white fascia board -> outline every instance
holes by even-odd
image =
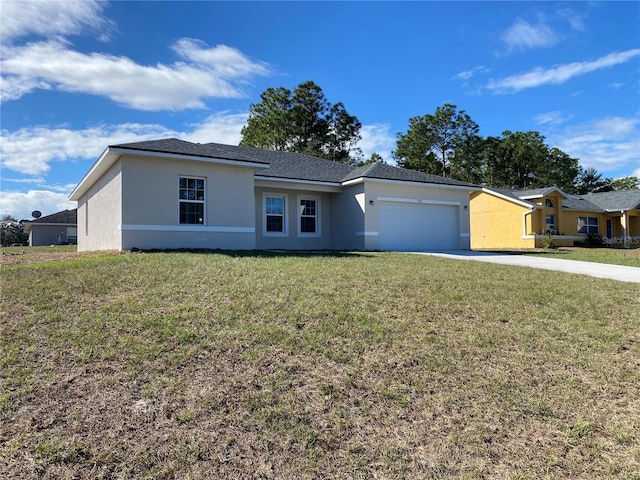
[[[539,194],[534,194],[536,195],[519,196],[518,198],[525,200],[536,199],[544,198],[542,197],[545,195]]]
[[[483,187],[482,192],[486,193],[511,202],[520,205],[529,209],[533,210],[537,209],[537,205],[533,205],[518,199],[504,195],[490,189]]]
[[[291,179],[276,177],[261,176],[256,174],[254,177],[256,187],[268,187],[270,188],[277,185],[283,188],[285,184],[291,184],[293,188],[302,189],[303,186],[310,186],[323,187],[323,190],[337,192],[341,191],[341,184],[336,182],[318,181]]]
[[[120,155],[128,155],[148,157],[155,157],[175,159],[196,161],[198,162],[244,166],[258,168],[268,168],[269,164],[258,162],[254,162],[242,160],[233,160],[214,157],[206,157],[193,155],[159,152],[140,150],[132,150],[124,148],[109,148],[109,150]]]
[[[422,186],[430,188],[437,188],[469,191],[480,191],[481,187],[453,185],[444,184],[413,181],[382,179],[361,177],[356,179],[350,180],[342,183],[343,186],[347,186],[366,182],[371,183],[394,184],[418,186]]]
[[[108,146],[94,163],[90,169],[81,180],[69,196],[69,199],[73,201],[78,201],[80,198],[90,187],[96,181],[114,164],[119,157],[119,155],[112,154],[110,149]]]
[[[564,198],[568,198],[567,193],[566,195],[563,191],[556,187],[552,187],[546,194],[539,194],[524,196],[519,197],[519,198],[527,200],[528,199],[534,199],[543,198],[543,197],[548,195],[553,192],[557,192]]]

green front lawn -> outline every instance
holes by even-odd
[[[339,478],[502,478],[506,479],[607,478],[640,479],[640,300],[637,285],[555,272],[404,254],[308,254],[161,253],[84,256],[50,262],[44,255],[29,262],[3,266],[0,353],[0,478],[121,478],[146,479],[263,478],[292,479]]]
[[[538,256],[546,256],[548,257],[582,261],[640,267],[640,249],[595,248],[573,247],[561,247],[557,249],[539,250],[529,253]]]

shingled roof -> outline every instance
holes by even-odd
[[[202,144],[189,142],[175,138],[111,145],[110,148],[173,154],[199,157],[251,162],[265,165],[265,169],[259,169],[255,174],[260,177],[321,182],[341,183],[361,178],[365,178],[448,185],[477,187],[469,183],[388,165],[382,162],[370,164],[359,167],[298,153],[268,150],[258,148],[210,143]]]
[[[110,148],[116,148],[140,151],[174,154],[207,158],[216,158],[239,161],[243,161],[268,164],[269,162],[254,152],[260,149],[252,149],[245,147],[238,147],[212,143],[204,144],[189,142],[175,138],[168,138],[166,139],[154,140],[121,144],[115,145],[110,145]]]
[[[606,211],[624,211],[633,209],[637,207],[640,208],[640,189],[629,189],[631,190],[594,193],[581,196],[581,197]]]
[[[28,223],[33,224],[77,224],[77,209],[70,210],[66,210],[58,212],[29,221]]]
[[[562,204],[563,209],[572,210],[597,212],[608,211],[624,211],[633,209],[637,207],[640,208],[640,189],[634,189],[622,191],[594,193],[583,195],[573,195],[565,194],[556,187],[549,187],[526,190],[519,190],[491,187],[487,187],[487,190],[493,191],[503,196],[511,198],[534,207],[536,204],[528,199],[544,196],[553,191],[560,191],[564,196]]]

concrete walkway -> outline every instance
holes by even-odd
[[[508,254],[466,251],[445,251],[441,252],[416,252],[416,254],[430,255],[462,260],[471,260],[502,264],[521,266],[579,274],[600,278],[610,279],[627,282],[640,283],[640,268],[634,267],[589,262],[541,257],[530,255]]]

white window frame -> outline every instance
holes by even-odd
[[[178,175],[178,225],[206,225],[206,206],[207,186],[207,182],[205,177],[201,177],[189,175]],[[189,199],[184,199],[180,198],[180,180],[184,178],[184,179],[188,180],[192,179],[195,180],[202,180],[203,184],[203,200]],[[202,223],[192,223],[182,222],[180,217],[181,217],[180,209],[181,203],[185,203],[202,204]]]
[[[577,223],[577,233],[580,234],[590,235],[591,234],[597,235],[600,231],[599,226],[599,217],[578,216]],[[588,220],[594,220],[596,221],[595,225],[590,224]],[[582,228],[586,227],[586,232],[580,232],[582,226]],[[589,231],[591,227],[595,227],[595,232]],[[581,227],[581,223],[580,225],[581,219],[583,223]]]
[[[321,237],[321,201],[319,196],[307,195],[298,195],[297,198],[296,208],[297,222],[297,233],[298,237]],[[316,226],[316,232],[301,232],[302,224],[302,212],[300,209],[301,205],[300,204],[302,200],[307,200],[314,201],[316,206],[315,220]]]
[[[269,237],[284,237],[288,236],[288,194],[275,192],[264,192],[262,196],[262,227],[263,235]],[[267,209],[266,211],[267,198],[283,198],[283,231],[279,232],[267,231]]]

